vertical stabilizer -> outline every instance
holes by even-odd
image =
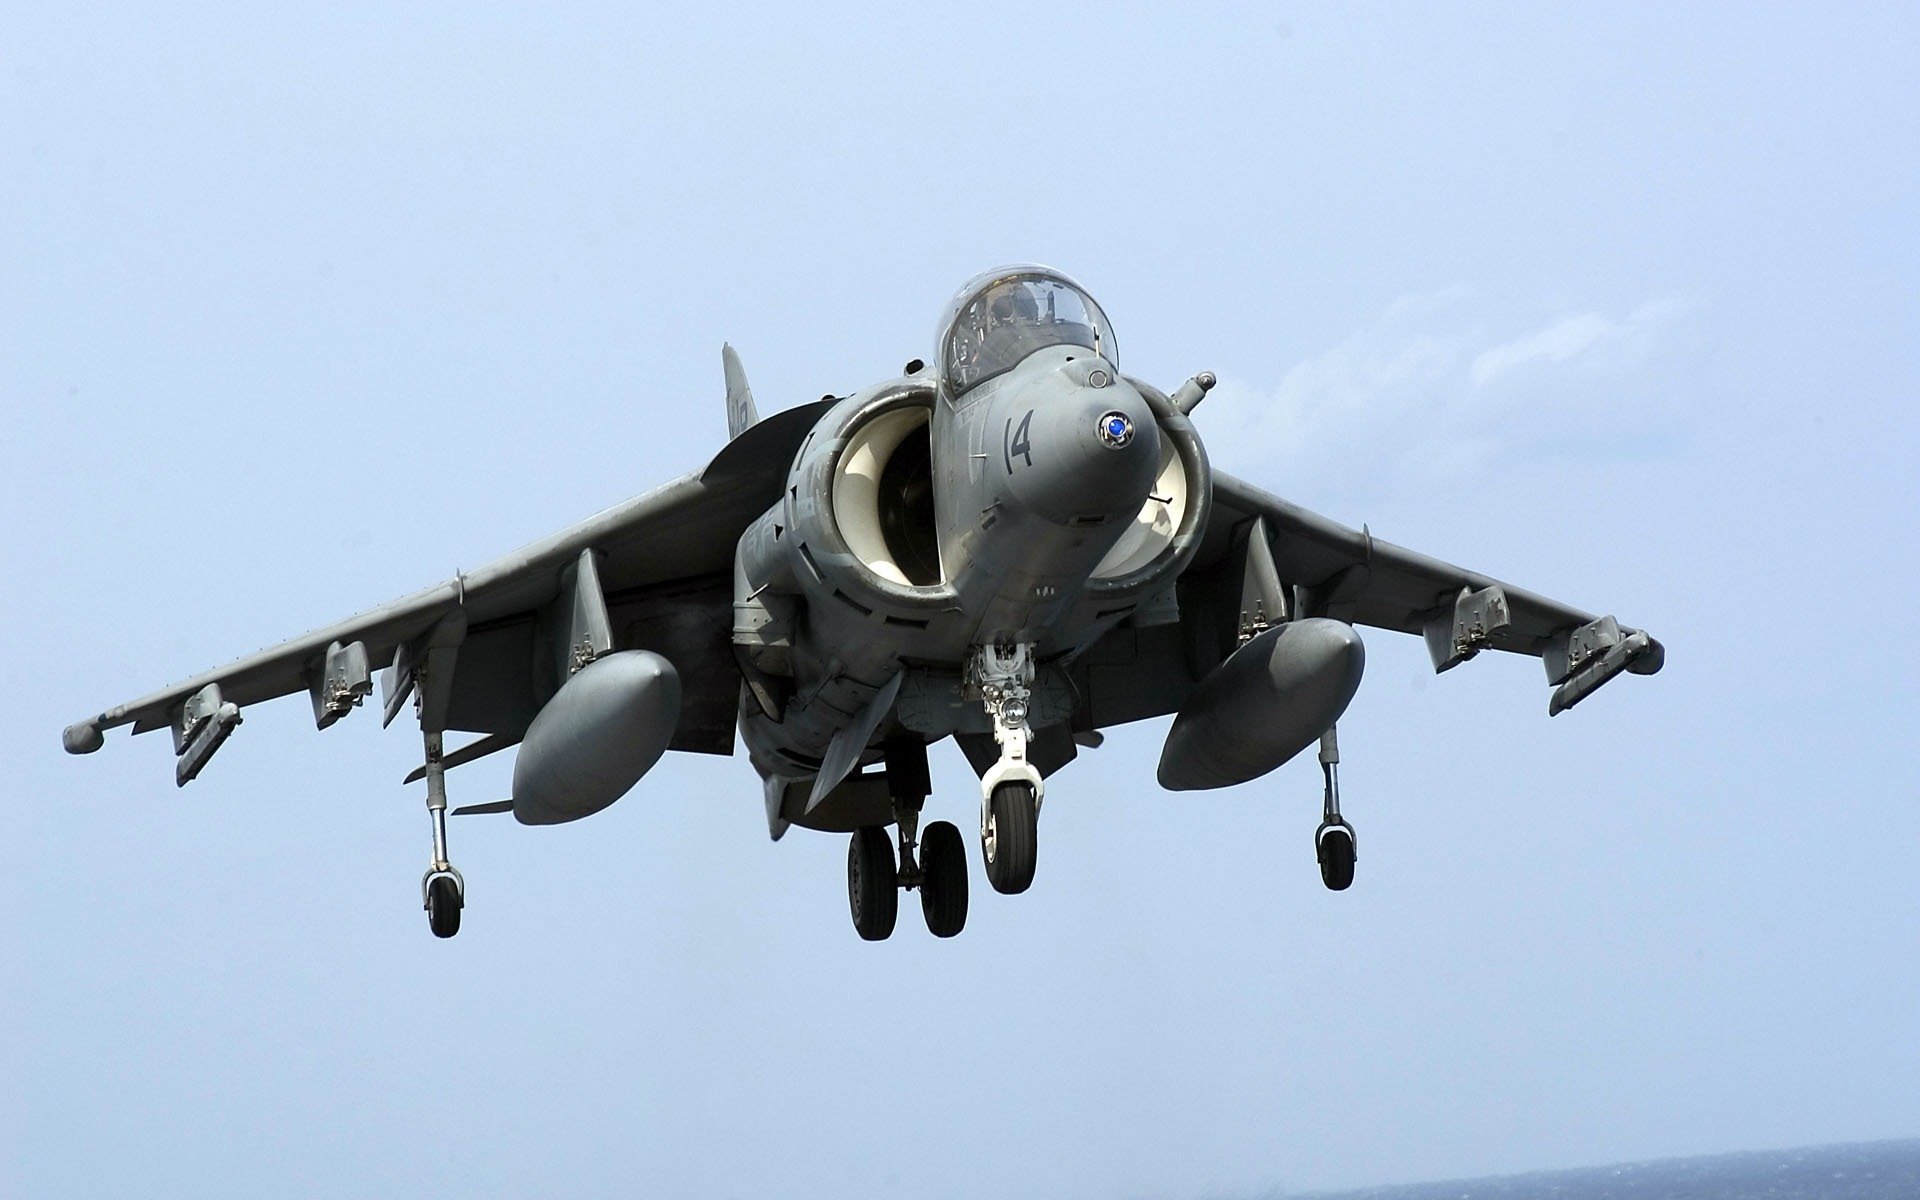
[[[739,357],[730,344],[723,344],[723,364],[726,386],[726,402],[730,438],[736,438],[758,420],[755,404]]]

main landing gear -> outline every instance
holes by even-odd
[[[1339,757],[1336,727],[1330,727],[1321,737],[1319,757],[1325,780],[1323,819],[1315,834],[1316,853],[1324,885],[1330,890],[1341,891],[1350,887],[1353,881],[1357,856],[1355,834],[1352,826],[1341,816],[1339,804],[1338,771]]]
[[[896,922],[900,890],[919,890],[926,924],[933,936],[949,939],[962,931],[967,917],[968,887],[964,842],[958,828],[949,822],[934,822],[919,832],[919,817],[930,787],[924,743],[914,740],[888,743],[885,748],[887,776],[898,834],[898,863],[885,826],[864,826],[854,831],[848,852],[848,888],[850,911],[856,929],[864,940],[877,941],[890,937]]]
[[[855,928],[863,939],[870,941],[884,940],[891,935],[897,916],[899,886],[895,866],[894,853],[885,828],[880,826],[864,826],[855,830],[849,846],[847,875],[850,910]]]
[[[977,647],[968,665],[968,681],[978,690],[993,727],[993,735],[1001,750],[999,761],[982,776],[981,843],[989,880],[996,891],[1005,894],[1021,894],[1032,884],[1037,860],[1037,822],[1045,787],[1039,772],[1027,759],[1030,689],[1035,673],[1030,644],[1002,647],[988,644]]]
[[[964,930],[968,906],[968,888],[964,841],[957,827],[945,821],[928,825],[918,846],[917,860],[908,834],[902,830],[899,867],[895,861],[895,851],[884,826],[864,826],[855,831],[850,841],[848,859],[848,891],[851,916],[857,932],[867,941],[883,941],[892,934],[897,918],[900,890],[919,890],[926,927],[935,937],[950,938]]]

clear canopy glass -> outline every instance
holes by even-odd
[[[1084,346],[1118,367],[1112,331],[1102,311],[1084,291],[1061,274],[1038,268],[1014,268],[986,275],[970,284],[956,301],[945,327],[941,363],[950,394],[957,396],[1018,364],[1036,350],[1055,345]]]

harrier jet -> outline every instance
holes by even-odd
[[[759,418],[738,355],[723,348],[730,442],[702,469],[471,572],[69,726],[65,749],[91,754],[111,727],[171,731],[179,786],[195,778],[255,703],[304,690],[320,730],[360,706],[380,669],[386,723],[410,704],[424,737],[424,763],[406,782],[425,781],[433,854],[421,891],[433,934],[458,932],[466,885],[448,857],[447,770],[517,746],[510,799],[455,809],[543,825],[588,818],[627,794],[668,750],[730,756],[739,742],[763,782],[767,828],[777,840],[792,826],[849,835],[848,896],[855,929],[870,941],[890,936],[902,890],[918,890],[930,932],[948,938],[963,929],[969,901],[965,841],[952,822],[919,823],[930,790],[927,746],[952,737],[979,775],[981,859],[996,892],[1023,893],[1034,878],[1043,801],[1054,776],[1112,727],[1173,713],[1156,776],[1168,790],[1223,788],[1260,777],[1317,743],[1325,794],[1314,846],[1325,886],[1344,890],[1353,880],[1357,842],[1339,806],[1335,725],[1359,686],[1365,656],[1356,624],[1422,636],[1439,672],[1493,648],[1543,659],[1555,715],[1623,672],[1656,673],[1665,652],[1647,633],[1373,538],[1212,469],[1192,415],[1216,380],[1201,372],[1169,393],[1123,373],[1109,320],[1084,288],[1052,269],[1019,265],[982,274],[963,288],[942,317],[933,365],[915,359],[898,378]],[[452,732],[480,735],[450,748]]]

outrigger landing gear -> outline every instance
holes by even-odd
[[[1347,889],[1353,882],[1357,852],[1353,827],[1341,816],[1339,804],[1338,770],[1339,756],[1336,727],[1330,727],[1321,737],[1319,757],[1325,779],[1323,820],[1316,832],[1316,852],[1324,885],[1329,889],[1339,891]]]
[[[989,880],[995,890],[1007,895],[1025,892],[1033,880],[1037,858],[1037,819],[1044,795],[1044,783],[1038,770],[1027,759],[1030,687],[1035,675],[1031,645],[1022,643],[1004,647],[989,644],[976,647],[968,666],[968,681],[977,689],[993,725],[993,735],[1001,750],[999,761],[982,776],[981,842]]]
[[[431,930],[437,938],[451,938],[458,932],[464,903],[464,879],[448,860],[446,825],[447,802],[444,778],[443,740],[440,732],[425,733],[427,804],[432,822],[433,854],[431,866],[422,881],[423,906],[427,912]]]

